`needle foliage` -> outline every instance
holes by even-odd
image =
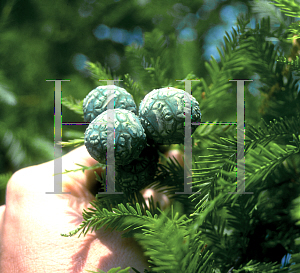
[[[93,207],[83,211],[84,222],[76,229],[62,236],[85,235],[89,232],[104,227],[119,231],[125,231],[123,236],[134,237],[142,246],[152,268],[143,272],[222,273],[233,272],[299,272],[300,267],[300,97],[297,86],[299,79],[292,76],[292,69],[283,62],[277,62],[278,58],[283,56],[283,52],[265,37],[282,38],[282,32],[271,30],[270,17],[262,18],[253,30],[245,27],[251,20],[246,16],[239,16],[237,23],[237,28],[224,35],[224,45],[218,49],[221,60],[219,64],[214,58],[205,64],[208,75],[205,79],[190,72],[185,79],[201,79],[192,86],[192,93],[199,103],[203,118],[217,116],[215,122],[230,121],[225,112],[230,111],[232,120],[236,111],[236,83],[227,81],[231,79],[245,79],[244,75],[259,74],[259,79],[245,85],[245,191],[254,194],[227,194],[237,191],[237,138],[235,125],[213,125],[205,122],[199,126],[192,137],[193,142],[192,195],[174,194],[183,191],[184,170],[176,160],[170,159],[167,164],[159,164],[154,180],[149,185],[158,190],[164,187],[168,188],[166,193],[171,201],[171,206],[163,211],[151,199],[148,206],[140,192],[129,195],[97,195],[97,200],[92,202]],[[126,47],[126,56],[134,69],[136,81],[129,73],[125,75],[122,83],[128,92],[132,94],[138,104],[145,95],[144,91],[169,86],[184,89],[184,84],[166,76],[171,68],[164,34],[156,29],[145,34],[145,47]],[[105,75],[113,79],[99,64],[89,63],[96,84]],[[276,1],[292,12],[286,14],[299,14],[299,8],[287,5],[292,1]],[[77,106],[70,99],[63,101],[64,105],[77,112]],[[102,178],[97,175],[99,186],[105,187],[105,174]],[[281,260],[287,254],[291,255],[291,260],[281,265]],[[295,59],[297,54],[292,52],[287,58]],[[71,140],[65,146],[81,143]],[[174,43],[175,37],[169,36],[169,44]],[[255,97],[250,91],[254,89],[260,94]],[[108,272],[118,272],[119,267]],[[127,268],[120,272],[129,272]]]

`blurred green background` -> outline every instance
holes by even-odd
[[[90,76],[85,66],[85,61],[99,62],[114,74],[122,79],[127,72],[135,81],[139,80],[139,74],[129,58],[125,56],[126,48],[144,47],[144,34],[156,29],[163,33],[168,46],[166,50],[170,61],[167,76],[173,79],[176,86],[176,79],[184,79],[191,71],[199,78],[209,79],[204,64],[213,55],[216,60],[220,59],[216,47],[221,44],[225,31],[230,31],[239,13],[253,13],[255,9],[255,1],[221,1],[205,0],[193,1],[157,0],[97,1],[93,0],[51,1],[27,0],[17,1],[1,0],[0,5],[0,114],[0,177],[1,181],[0,200],[1,205],[5,203],[5,190],[8,179],[14,172],[27,166],[39,164],[54,159],[54,82],[46,82],[46,79],[70,79],[71,81],[62,83],[62,97],[71,96],[81,101],[90,91],[96,87],[95,82]],[[63,122],[84,122],[81,118],[63,106]],[[83,133],[87,126],[73,126],[67,130]],[[205,117],[203,121],[212,121],[221,114],[217,111],[214,116]],[[67,141],[72,135],[64,133],[67,126],[63,126],[63,141]],[[147,93],[151,91],[150,87],[145,85],[143,92]],[[139,66],[149,67],[148,59]],[[235,118],[236,110],[233,106],[231,116]],[[64,148],[63,154],[70,149]],[[249,78],[254,75],[244,75]],[[256,94],[253,89],[253,98]],[[254,21],[250,22],[254,27]]]

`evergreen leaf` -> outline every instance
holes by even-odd
[[[62,105],[66,107],[76,113],[81,115],[83,118],[83,100],[75,100],[71,95],[68,97],[63,97],[61,103],[62,101]]]
[[[57,143],[63,147],[68,147],[72,146],[77,147],[83,144],[84,142],[84,137],[79,138],[81,139],[73,139],[66,142],[64,141],[59,141],[61,142]]]

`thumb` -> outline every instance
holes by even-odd
[[[63,192],[70,192],[71,190],[72,195],[79,197],[81,191],[87,192],[91,192],[94,187],[100,183],[96,180],[95,171],[99,175],[105,171],[105,167],[100,167],[96,169],[85,170],[83,173],[79,165],[83,165],[87,167],[92,167],[99,163],[90,156],[85,146],[83,145],[71,151],[62,157],[62,171],[64,172],[67,170],[72,172],[68,172],[67,174],[63,174]],[[79,170],[77,171],[74,172],[74,170]]]

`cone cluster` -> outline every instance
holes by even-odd
[[[180,144],[184,143],[185,130],[185,99],[191,102],[191,122],[201,122],[201,114],[199,105],[195,98],[183,90],[170,87],[158,89],[155,89],[146,95],[140,104],[138,114],[137,108],[132,96],[122,87],[108,86],[100,86],[90,92],[83,101],[84,120],[90,123],[85,132],[84,142],[88,151],[93,158],[102,164],[106,164],[107,146],[107,118],[109,111],[113,111],[114,121],[114,145],[116,190],[126,192],[131,191],[138,191],[144,188],[153,179],[157,165],[158,159],[158,152],[155,147],[150,143],[161,144]],[[107,110],[108,101],[114,98],[114,110]],[[108,90],[113,89],[115,95],[108,98]],[[192,135],[197,126],[192,125],[191,133]]]

